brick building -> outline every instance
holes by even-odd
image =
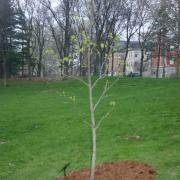
[[[158,60],[159,59],[159,77],[170,77],[175,76],[176,72],[176,58],[177,54],[173,46],[170,46],[170,48],[165,50],[161,49],[160,56],[158,59],[158,51],[157,49],[152,51],[151,66],[151,70],[152,76],[156,76],[157,72]]]

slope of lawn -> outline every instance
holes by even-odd
[[[62,175],[61,169],[66,163],[70,162],[70,171],[89,166],[90,162],[91,132],[88,124],[89,118],[87,88],[79,82],[74,80],[65,80],[67,81],[49,83],[21,81],[17,82],[10,82],[7,88],[0,87],[0,180],[51,180],[58,176]],[[103,121],[97,132],[97,163],[101,163],[110,161],[131,160],[139,160],[147,163],[153,166],[158,172],[157,180],[180,180],[180,80],[166,79],[135,79],[120,79],[97,109],[96,116],[97,121],[103,116],[113,107],[112,113]],[[103,88],[105,80],[95,89],[94,96],[96,102]],[[111,101],[116,102],[114,107],[111,106]],[[109,82],[114,81],[110,77]]]

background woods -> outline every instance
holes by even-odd
[[[6,79],[6,77],[16,76],[21,77],[44,76],[67,75],[71,74],[81,76],[87,75],[87,65],[85,55],[83,51],[83,34],[89,36],[96,47],[93,51],[91,66],[91,72],[95,75],[101,75],[105,73],[112,76],[119,74],[126,76],[135,69],[142,76],[147,73],[144,71],[149,71],[149,76],[164,77],[171,75],[179,77],[179,34],[180,29],[179,16],[179,0],[156,1],[140,0],[133,1],[129,0],[124,1],[108,0],[87,1],[75,0],[71,1],[61,0],[53,1],[49,0],[43,1],[30,1],[9,0],[7,1],[1,0],[0,27],[1,48],[0,73],[0,77]],[[134,49],[140,52],[140,60],[131,59],[131,54]],[[120,70],[117,71],[117,65]],[[148,63],[152,65],[147,66]]]

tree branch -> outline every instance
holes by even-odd
[[[117,83],[120,77],[119,75],[115,81],[114,79],[114,82],[108,87],[107,88],[108,84],[107,82],[109,81],[107,81],[103,92],[102,93],[102,94],[97,102],[94,107],[94,112],[98,106],[105,96],[108,91]]]
[[[108,87],[108,81],[106,81],[106,84],[102,93],[99,99],[95,105],[94,107],[94,111],[95,111],[97,107],[100,103],[104,97],[107,89]]]
[[[112,108],[101,118],[96,127],[96,130],[100,127],[102,123],[110,114],[113,110],[113,108]]]
[[[75,76],[64,75],[65,77],[77,80],[81,82],[88,87],[89,86],[87,82],[82,79]]]

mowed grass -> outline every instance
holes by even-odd
[[[80,169],[90,165],[91,142],[91,132],[88,125],[89,119],[87,88],[79,82],[75,80],[67,80],[61,82],[49,83],[21,81],[19,82],[10,82],[7,88],[0,87],[0,180],[51,180],[58,176],[62,175],[61,169],[66,163],[71,162],[69,171]],[[110,115],[106,118],[97,132],[97,163],[126,160],[138,160],[149,164],[154,167],[158,173],[157,180],[180,180],[180,80],[166,79],[143,79],[135,78],[133,79],[120,79],[97,109],[96,116],[97,122],[112,106],[108,105],[110,101],[115,101],[116,105]],[[99,85],[94,92],[94,101],[97,101],[102,91],[105,80],[99,83]],[[114,79],[108,78],[111,83]],[[137,136],[141,137],[136,139]]]

